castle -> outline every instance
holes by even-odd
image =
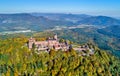
[[[53,38],[50,38],[50,37],[44,41],[36,41],[34,37],[33,39],[32,36],[29,40],[28,45],[29,49],[32,49],[34,44],[36,49],[37,50],[42,51],[40,50],[44,51],[48,51],[53,48],[56,50],[63,49],[61,50],[67,51],[69,49],[70,45],[69,46],[67,42],[62,42],[60,43],[58,38],[56,33]]]
[[[51,48],[52,49],[55,49],[56,51],[61,49],[63,51],[67,51],[72,48],[77,51],[79,52],[83,52],[82,53],[83,56],[90,55],[94,54],[94,49],[93,48],[89,48],[89,46],[88,45],[84,45],[80,46],[78,44],[77,48],[75,44],[74,46],[72,43],[72,45],[67,43],[66,41],[62,42],[59,42],[59,40],[57,36],[57,34],[55,35],[51,38],[50,37],[43,41],[36,41],[36,39],[31,37],[29,40],[28,44],[28,48],[31,50],[33,48],[38,51],[45,51],[49,52]],[[89,53],[90,54],[86,54],[87,50]]]

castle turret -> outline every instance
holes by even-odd
[[[54,37],[55,40],[59,39],[57,38],[57,34],[55,34]]]
[[[30,50],[31,48],[32,50],[32,46],[34,42],[35,44],[35,39],[31,37],[29,40],[28,46]]]

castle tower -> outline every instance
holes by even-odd
[[[54,37],[55,40],[59,39],[57,38],[57,34],[55,34]]]
[[[30,50],[31,48],[32,50],[32,46],[34,42],[35,44],[35,39],[31,37],[29,40],[28,46]]]

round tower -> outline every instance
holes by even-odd
[[[54,37],[55,40],[59,39],[57,38],[57,34],[55,34]]]
[[[28,46],[30,50],[31,48],[32,50],[32,46],[34,42],[35,44],[35,39],[31,37],[29,40]]]

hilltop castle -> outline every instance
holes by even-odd
[[[60,43],[58,38],[57,35],[56,33],[51,39],[50,37],[48,38],[44,41],[36,41],[34,37],[33,39],[32,36],[29,40],[28,46],[30,50],[31,49],[33,48],[33,44],[34,44],[36,49],[40,51],[41,50],[45,51],[43,50],[48,51],[53,48],[56,50],[63,49],[61,50],[67,51],[69,48],[70,47],[67,42],[62,42]]]
[[[89,46],[87,45],[81,45],[83,46],[76,45],[78,46],[69,44],[65,41],[63,42],[59,42],[59,40],[57,36],[57,34],[56,34],[51,38],[52,37],[48,37],[46,40],[42,41],[36,41],[36,39],[31,37],[29,40],[28,45],[28,47],[30,50],[34,47],[35,50],[42,51],[48,51],[49,53],[50,49],[55,49],[56,51],[61,49],[63,51],[67,51],[72,48],[77,51],[79,52],[83,52],[82,53],[83,56],[87,55],[91,55],[94,54],[94,49],[93,48],[89,48]],[[86,54],[87,50],[89,53],[90,54]]]

